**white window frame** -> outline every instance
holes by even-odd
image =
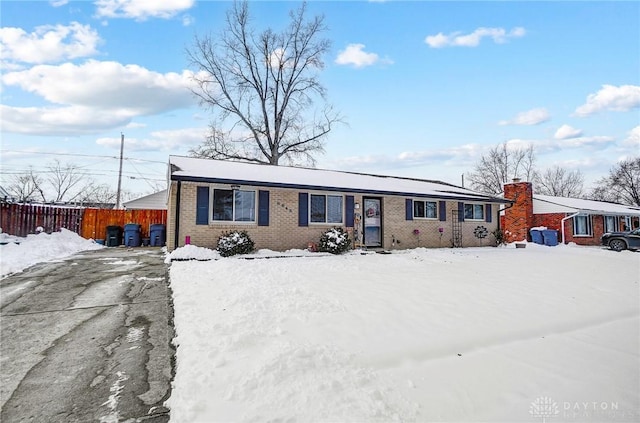
[[[485,221],[486,216],[485,215],[485,206],[484,204],[472,203],[464,203],[463,209],[464,219],[466,222],[467,220],[474,221]],[[473,217],[469,219],[466,215],[466,212],[467,206],[473,206],[472,213]],[[481,210],[482,214],[482,217],[478,218],[475,214],[476,210]]]
[[[572,218],[573,230],[573,237],[593,237],[593,222],[592,215],[583,214],[581,215],[577,215]],[[577,226],[576,222],[578,218],[582,219],[583,218],[585,219],[586,233],[577,233]]]
[[[209,219],[212,224],[241,225],[255,225],[257,221],[257,194],[256,190],[250,189],[229,188],[223,187],[211,187],[210,192],[210,212]],[[232,191],[232,220],[223,220],[215,219],[215,191]],[[253,194],[253,211],[252,216],[253,220],[237,220],[236,213],[236,192],[247,192]]]
[[[603,218],[603,228],[605,233],[610,232],[615,232],[619,231],[620,225],[619,227],[620,218],[617,216],[608,215],[604,215]],[[613,228],[609,228],[608,226],[609,226],[607,222],[609,220],[613,220]]]
[[[326,193],[309,193],[308,198],[308,221],[310,225],[343,225],[345,221],[345,195]],[[313,221],[312,216],[312,199],[314,196],[319,197],[325,197],[324,206],[324,221]],[[329,204],[328,197],[340,198],[340,222],[328,222],[329,212]]]
[[[413,218],[416,219],[437,220],[439,216],[438,203],[437,201],[426,200],[422,199],[413,199]],[[416,216],[416,203],[420,203],[423,204],[424,216]],[[434,205],[435,216],[431,217],[428,217],[427,214],[428,207],[427,206],[428,203],[433,203]]]

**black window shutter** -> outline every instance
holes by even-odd
[[[492,205],[490,204],[486,204],[485,207],[485,221],[489,223],[492,222]]]
[[[439,220],[442,221],[446,221],[447,218],[446,213],[446,201],[439,201]]]
[[[300,192],[299,195],[299,226],[308,226],[308,204],[309,206],[308,199],[308,193]]]
[[[258,194],[258,226],[269,226],[269,209],[270,205],[269,200],[269,191],[260,190]]]
[[[406,217],[405,215],[406,220],[413,220],[413,200],[411,199],[406,199],[405,201],[405,205]]]
[[[196,209],[196,225],[207,225],[209,222],[209,195],[210,191],[209,187],[205,186],[198,186],[197,188]]]
[[[464,217],[464,203],[462,202],[458,202],[458,221],[460,222],[464,222],[465,218]]]
[[[346,227],[354,227],[354,196],[347,195],[345,198],[345,203],[346,211],[345,215],[346,219],[345,220]]]

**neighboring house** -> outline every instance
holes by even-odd
[[[581,199],[540,195],[533,193],[532,183],[515,181],[504,186],[504,197],[513,201],[513,205],[505,207],[504,212],[502,226],[505,233],[507,242],[526,240],[531,240],[530,228],[545,227],[558,231],[558,241],[562,243],[572,242],[581,245],[600,245],[600,238],[603,233],[621,230],[628,230],[640,226],[640,207],[627,206],[613,203]]]
[[[210,248],[216,248],[218,238],[229,230],[246,230],[254,241],[258,249],[286,250],[307,248],[310,244],[317,243],[322,233],[333,227],[342,227],[348,231],[355,247],[388,249],[399,248],[496,245],[492,234],[498,227],[499,206],[507,201],[441,182],[416,179],[334,171],[171,156],[169,162],[169,185],[167,231],[167,245],[170,251],[187,243]]]
[[[143,209],[150,210],[167,210],[167,190],[163,190],[155,193],[125,202],[123,204],[124,209],[131,210],[139,210]]]

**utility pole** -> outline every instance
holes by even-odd
[[[120,151],[119,170],[118,177],[117,192],[116,197],[117,195],[116,204],[116,209],[120,209],[121,187],[122,171],[123,157],[124,139],[124,135],[125,134],[121,133],[121,147]]]

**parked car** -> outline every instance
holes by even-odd
[[[640,249],[640,227],[632,231],[606,233],[601,236],[601,244],[617,251],[628,249],[633,250]]]

